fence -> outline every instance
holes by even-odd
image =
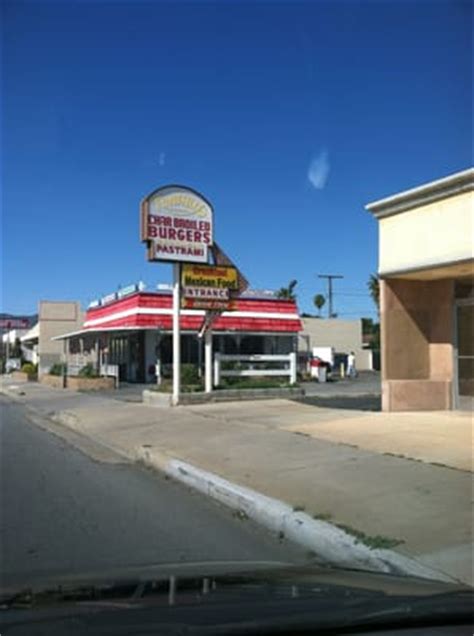
[[[99,374],[103,377],[113,377],[115,380],[115,388],[119,388],[119,365],[113,364],[100,364],[100,370]]]
[[[287,355],[228,355],[216,353],[214,357],[214,386],[218,386],[221,382],[221,377],[278,376],[289,376],[290,380],[290,384],[296,384],[297,380],[297,360],[296,353],[291,353]],[[246,363],[248,368],[234,368],[230,369],[222,368],[224,362]],[[274,363],[281,362],[282,366],[275,368],[262,368],[262,364]],[[254,368],[260,366],[260,368]]]

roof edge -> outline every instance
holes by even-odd
[[[465,170],[425,184],[367,204],[364,208],[371,213],[377,218],[381,218],[403,212],[413,208],[418,207],[465,192],[474,190],[474,166]]]

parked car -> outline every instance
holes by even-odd
[[[6,362],[5,367],[6,373],[11,373],[12,371],[16,371],[21,369],[21,359],[19,358],[9,358]]]

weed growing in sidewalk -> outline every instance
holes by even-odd
[[[243,521],[248,520],[249,517],[248,516],[246,512],[240,509],[238,510],[234,510],[232,514],[233,517]]]
[[[430,461],[418,458],[408,456],[403,454],[390,452],[384,452],[383,455],[396,458],[419,463],[426,465],[438,467],[462,472],[466,472],[470,473],[471,470],[454,466],[451,466],[441,462],[434,461]]]
[[[332,520],[332,513],[313,513],[313,519],[332,523],[335,526],[355,538],[357,543],[362,543],[371,549],[390,549],[403,543],[403,540],[393,538],[381,535],[377,535],[371,536],[346,524],[338,523]]]
[[[332,514],[330,513],[316,513],[313,515],[313,519],[317,520],[326,521],[330,521],[332,518]]]
[[[357,542],[363,543],[371,549],[390,549],[403,543],[405,541],[381,535],[370,536],[361,531],[344,524],[336,523],[335,525],[342,530],[356,538]]]

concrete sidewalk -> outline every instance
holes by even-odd
[[[472,475],[467,469],[466,446],[471,447],[470,418],[449,414],[399,414],[388,417],[384,414],[318,408],[283,400],[219,404],[160,409],[139,404],[121,402],[109,397],[87,395],[51,389],[32,383],[14,387],[6,382],[3,389],[39,415],[55,418],[73,429],[130,458],[145,457],[157,466],[165,466],[167,460],[180,461],[270,498],[283,503],[306,523],[314,517],[321,532],[331,525],[344,525],[350,534],[358,532],[363,544],[382,547],[402,542],[394,547],[398,554],[412,558],[416,563],[472,584]],[[245,499],[246,491],[239,491],[241,500]],[[396,455],[408,455],[417,461]],[[348,546],[342,540],[341,551]]]
[[[313,438],[396,456],[473,472],[473,415],[467,411],[387,413],[316,407],[287,401],[268,401],[251,405],[234,403],[205,405],[192,407],[193,412],[220,419],[231,418],[240,422],[258,423],[309,436]]]

